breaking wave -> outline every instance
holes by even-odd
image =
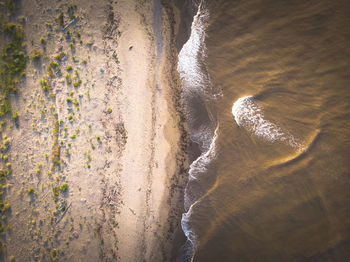
[[[178,255],[177,261],[186,262],[193,261],[196,247],[198,243],[196,232],[191,226],[193,212],[196,205],[200,204],[200,199],[206,192],[206,188],[200,184],[201,178],[212,175],[208,169],[208,167],[216,155],[216,140],[218,136],[218,129],[213,100],[220,95],[213,87],[205,63],[206,56],[205,35],[206,26],[209,16],[209,14],[202,1],[198,6],[197,14],[194,16],[191,28],[191,33],[189,38],[182,48],[179,54],[178,68],[177,69],[180,75],[182,86],[182,102],[191,141],[197,145],[198,149],[197,157],[190,166],[189,173],[189,180],[185,189],[184,200],[184,206],[186,213],[183,214],[181,222],[182,228],[187,238],[186,243]]]
[[[270,142],[281,141],[286,143],[290,146],[299,150],[303,150],[302,145],[288,132],[283,130],[277,125],[265,119],[262,107],[257,104],[253,96],[246,96],[238,99],[233,105],[232,109],[232,113],[237,124],[239,126],[244,128],[255,135]]]
[[[194,190],[198,184],[196,179],[199,179],[205,175],[209,176],[214,174],[211,174],[208,168],[216,156],[216,141],[218,137],[218,133],[219,125],[215,130],[214,135],[208,150],[199,157],[190,165],[189,174],[189,181],[187,186],[185,190],[185,200],[184,207],[187,212],[182,215],[182,219],[181,223],[183,231],[187,238],[187,241],[183,249],[181,261],[192,261],[194,257],[195,252],[195,248],[197,245],[197,237],[194,231],[191,227],[191,217],[194,209],[197,205],[201,203],[201,199],[206,194],[205,189],[199,190]]]

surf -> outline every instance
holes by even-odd
[[[291,134],[288,131],[284,130],[276,124],[266,119],[264,115],[263,108],[257,103],[256,99],[252,96],[245,96],[241,97],[234,102],[232,108],[232,114],[237,125],[245,129],[249,132],[258,137],[269,142],[274,142],[279,141],[283,142],[299,151],[304,151],[302,144]]]
[[[200,204],[201,198],[206,192],[206,187],[198,186],[202,177],[209,174],[208,167],[216,155],[216,142],[218,135],[218,128],[213,100],[219,96],[216,94],[206,67],[205,59],[206,59],[205,32],[209,16],[209,12],[204,6],[203,0],[197,7],[197,12],[193,19],[190,37],[183,46],[178,56],[178,65],[177,70],[180,76],[182,89],[182,102],[190,139],[198,148],[194,161],[190,165],[188,174],[189,180],[184,192],[184,204],[185,212],[182,216],[181,225],[187,241],[178,255],[177,261],[193,261],[196,248],[199,242],[195,229],[191,228],[193,210],[196,205]]]

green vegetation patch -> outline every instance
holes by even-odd
[[[62,27],[64,27],[64,15],[62,11],[58,17],[58,24]]]
[[[50,85],[47,79],[45,78],[44,78],[40,80],[40,82],[42,89],[46,92],[48,92],[50,88]]]
[[[77,9],[77,5],[75,4],[71,5],[70,4],[67,8],[67,12],[69,16],[70,19],[72,20],[76,18],[75,13]]]
[[[32,54],[31,55],[32,60],[36,61],[37,62],[41,59],[42,55],[42,52],[38,51],[39,50],[34,50]]]
[[[60,166],[60,154],[61,146],[58,139],[60,127],[59,128],[59,123],[56,119],[54,126],[53,134],[53,138],[54,142],[52,148],[52,156],[51,154],[52,165],[51,170],[54,170],[55,166]]]
[[[62,60],[66,55],[66,53],[65,52],[61,52],[57,55],[55,56],[57,57],[55,57],[57,61],[62,61]]]
[[[60,188],[61,192],[66,192],[68,188],[68,183],[63,183]]]
[[[5,36],[8,41],[5,45],[1,51],[0,58],[0,78],[1,94],[7,99],[10,93],[16,93],[19,82],[25,75],[25,71],[28,59],[28,58],[25,54],[25,46],[23,42],[24,36],[23,29],[21,25],[10,23],[2,25],[1,34]]]
[[[79,80],[73,83],[73,85],[76,89],[77,88],[81,85],[82,82],[80,78]]]
[[[43,45],[47,44],[46,43],[46,39],[43,37],[40,38],[40,43]]]
[[[4,117],[9,113],[13,122],[18,126],[19,116],[17,112],[11,113],[11,106],[9,96],[17,93],[18,86],[25,75],[25,70],[29,57],[25,54],[24,33],[22,26],[14,23],[0,23],[0,37],[5,40],[0,53],[0,118]],[[10,204],[4,200],[4,195],[6,191],[6,185],[8,177],[12,174],[12,167],[10,162],[8,162],[8,156],[3,157],[3,165],[0,171],[0,233],[5,229],[3,228],[11,229],[11,225],[6,225],[6,214],[10,208]],[[2,144],[0,148],[2,153],[6,153],[9,149],[10,145],[10,141],[5,135],[2,139]],[[14,14],[16,7],[15,1],[10,0],[6,1],[6,6],[10,13]],[[5,247],[0,240],[0,259],[2,262]],[[5,124],[4,120],[0,122]],[[0,129],[2,130],[2,123]]]

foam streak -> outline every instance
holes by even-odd
[[[236,122],[238,126],[242,127],[259,137],[270,142],[281,141],[286,143],[292,147],[302,151],[301,144],[297,142],[293,135],[289,134],[281,129],[280,127],[273,123],[265,119],[262,108],[256,102],[253,96],[246,96],[238,99],[233,105],[232,109],[232,113]]]

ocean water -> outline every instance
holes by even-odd
[[[179,53],[178,70],[182,81],[183,101],[190,137],[193,142],[190,153],[193,159],[189,172],[189,181],[185,191],[185,212],[182,218],[182,227],[188,240],[180,253],[177,261],[350,261],[350,14],[350,1],[283,1],[251,0],[239,1],[217,0],[213,1],[197,1],[193,3],[195,11],[189,37]]]

